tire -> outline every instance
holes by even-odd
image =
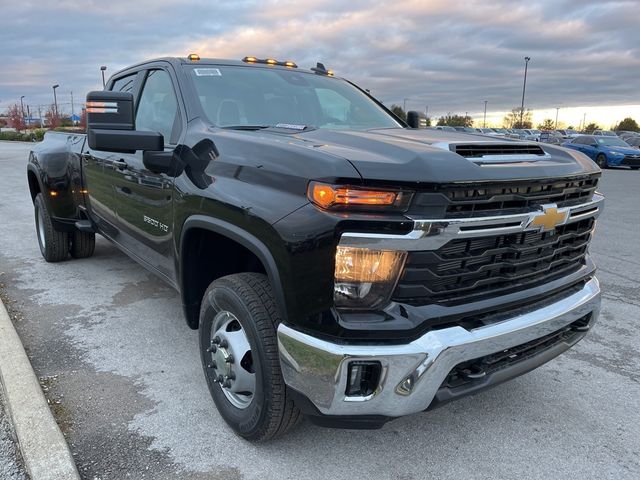
[[[69,236],[67,232],[60,232],[55,230],[52,223],[50,215],[44,202],[43,193],[38,193],[35,198],[34,204],[36,232],[41,253],[44,259],[48,262],[59,262],[67,258],[69,251]]]
[[[596,158],[596,162],[601,169],[605,169],[608,168],[608,165],[606,157],[604,154],[600,153],[601,154],[598,154]]]
[[[206,380],[212,397],[220,414],[226,422],[239,436],[254,442],[267,441],[283,434],[296,424],[300,418],[300,412],[291,399],[281,373],[277,344],[276,330],[280,319],[270,284],[265,275],[253,273],[240,273],[221,278],[213,282],[204,294],[200,314],[199,337],[201,357]]]
[[[71,234],[71,239],[69,252],[73,258],[78,259],[91,257],[95,250],[95,233],[82,232],[77,230]]]

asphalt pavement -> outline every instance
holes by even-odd
[[[221,420],[208,393],[199,362],[196,332],[189,330],[183,319],[178,294],[100,237],[93,258],[47,265],[39,254],[25,172],[29,145],[0,142],[0,282],[2,295],[84,478],[285,479],[354,479],[475,478],[640,479],[640,257],[637,253],[640,240],[640,171],[605,170],[600,186],[608,198],[592,247],[604,293],[602,316],[593,331],[569,352],[529,374],[491,390],[430,412],[399,419],[376,431],[325,430],[306,421],[282,439],[258,446],[237,438]]]
[[[5,407],[3,393],[0,385],[0,479],[7,480],[22,480],[26,479],[26,475],[25,470],[15,438],[15,435]]]

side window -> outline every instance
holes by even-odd
[[[116,80],[111,87],[111,91],[120,92],[130,92],[132,91],[137,73],[136,74],[132,74],[121,78]]]
[[[136,129],[143,131],[155,131],[160,133],[164,136],[165,144],[172,143],[172,133],[178,117],[178,105],[169,74],[163,70],[151,70],[148,75],[141,94],[138,104],[136,118]]]

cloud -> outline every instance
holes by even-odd
[[[360,0],[256,1],[177,1],[161,0],[86,2],[68,0],[44,2],[24,1],[3,5],[0,20],[0,108],[25,94],[31,103],[51,103],[51,85],[59,82],[62,99],[71,89],[78,95],[101,85],[99,65],[107,65],[109,74],[130,64],[155,56],[184,55],[193,51],[216,58],[241,58],[248,54],[294,60],[306,68],[319,61],[371,91],[385,103],[402,103],[406,97],[411,108],[429,107],[431,113],[480,111],[485,99],[493,110],[507,110],[520,103],[525,55],[531,57],[527,85],[527,106],[540,109],[577,105],[611,105],[636,103],[640,73],[640,30],[637,26],[637,1],[533,0],[529,2],[472,0],[461,2],[451,0],[369,1]]]

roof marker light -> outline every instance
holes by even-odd
[[[200,56],[197,54],[191,53],[193,54],[189,54],[187,58],[191,61],[198,61],[200,60]]]
[[[297,68],[297,64],[292,61],[279,61],[273,58],[262,59],[252,56],[247,56],[242,59],[243,62],[252,64],[256,63],[261,64],[266,64],[272,66],[284,66],[290,68]]]

